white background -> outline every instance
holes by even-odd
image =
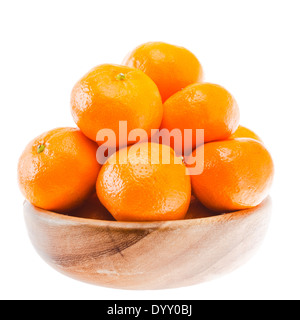
[[[0,269],[0,299],[235,299],[300,299],[300,242],[299,175],[300,71],[300,50],[299,46],[300,16],[299,1],[284,0],[235,1],[163,0],[143,1],[139,0],[103,1],[6,1],[0,0],[0,30],[1,34],[0,67],[1,170]],[[16,174],[17,161],[27,142],[43,132],[59,126],[74,126],[69,107],[70,93],[75,82],[92,67],[104,63],[120,63],[126,54],[138,45],[149,41],[163,41],[183,46],[195,53],[203,65],[206,81],[217,83],[227,88],[235,97],[241,109],[241,123],[251,128],[262,137],[274,158],[276,174],[272,191],[273,207],[272,221],[265,241],[253,259],[235,272],[213,281],[191,287],[164,291],[126,291],[102,288],[75,281],[56,272],[37,255],[29,240],[23,218],[22,207],[23,197],[18,190]]]

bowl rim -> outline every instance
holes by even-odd
[[[257,206],[252,208],[244,209],[227,213],[222,213],[213,216],[200,218],[177,220],[151,221],[140,221],[136,222],[126,221],[119,221],[101,220],[86,218],[71,216],[66,214],[62,214],[37,207],[32,204],[26,199],[23,204],[24,212],[28,212],[36,215],[40,218],[50,220],[57,223],[59,222],[72,225],[85,225],[108,228],[142,229],[161,228],[165,227],[172,228],[186,227],[192,225],[204,225],[221,223],[225,221],[236,220],[240,219],[246,216],[249,216],[255,213],[260,209],[266,208],[272,204],[270,195]]]

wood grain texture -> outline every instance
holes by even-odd
[[[210,280],[235,269],[244,263],[250,258],[261,243],[266,233],[271,213],[271,200],[269,198],[256,208],[210,217],[177,221],[155,222],[123,222],[94,220],[61,215],[36,208],[25,200],[24,207],[24,214],[29,235],[33,245],[41,257],[49,264],[57,270],[75,279],[97,285],[115,288],[130,289],[163,289],[187,286]]]

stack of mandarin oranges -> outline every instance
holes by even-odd
[[[268,195],[272,182],[274,171],[272,159],[263,142],[253,131],[239,125],[239,107],[233,96],[220,85],[203,82],[202,66],[195,55],[185,48],[159,42],[150,42],[137,47],[126,57],[122,65],[105,64],[93,68],[76,83],[71,94],[71,111],[77,128],[58,128],[44,133],[29,143],[20,157],[18,168],[18,178],[20,189],[27,200],[37,207],[59,213],[86,218],[125,221],[151,221],[199,218],[258,206]],[[192,129],[193,134],[190,140],[182,140],[182,150],[192,150],[190,155],[175,153],[172,143],[167,144],[152,142],[153,131],[161,129],[178,130]],[[97,152],[103,143],[96,138],[102,129],[112,130],[118,138],[113,142],[115,150],[102,165],[97,160]],[[142,128],[147,138],[136,144],[126,136],[119,137],[121,121],[126,121],[128,131]],[[204,154],[202,171],[198,174],[189,174],[191,167],[187,159],[195,155]],[[204,129],[204,141],[199,145],[194,134],[197,129]],[[170,162],[165,164],[162,154],[168,155]],[[153,164],[153,158],[158,160]]]

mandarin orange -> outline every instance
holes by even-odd
[[[245,138],[236,138],[236,139],[206,143],[198,148],[204,148],[204,171],[200,174],[191,176],[192,188],[195,195],[203,205],[212,210],[219,212],[224,212],[237,210],[254,207],[260,204],[266,197],[269,193],[273,178],[274,172],[274,168],[272,159],[268,151],[263,144],[253,139]],[[196,157],[196,149],[192,154]]]
[[[248,128],[240,125],[236,131],[229,137],[229,139],[240,138],[251,138],[258,141],[262,142],[262,139],[254,132]]]
[[[103,220],[111,221],[115,220],[109,212],[101,203],[95,191],[81,206],[80,206],[68,213],[69,216],[77,217],[82,218],[88,219]]]
[[[75,128],[58,128],[47,132],[39,136],[29,143],[20,157],[18,165],[18,181],[21,190],[26,199],[34,205],[43,209],[59,212],[67,212],[82,204],[87,197],[93,192],[100,167],[96,159],[97,144],[85,137],[79,129]]]
[[[226,89],[219,85],[208,83],[197,83],[189,86],[169,98],[164,104],[164,113],[161,127],[169,130],[180,129],[182,138],[182,150],[186,153],[191,152],[198,145],[202,143],[196,140],[196,129],[204,129],[204,142],[227,139],[238,128],[240,116],[239,108],[234,98]],[[192,138],[188,141],[184,139],[184,129],[192,129]],[[179,152],[178,148],[172,145],[177,152]]]
[[[115,134],[117,139],[115,145],[119,148],[119,138],[124,139],[124,137],[119,137],[119,129],[120,121],[127,121],[127,130],[142,129],[146,131],[148,136],[151,137],[151,130],[159,128],[162,120],[163,110],[160,94],[156,85],[147,75],[140,70],[123,66],[105,64],[94,68],[79,80],[75,85],[71,94],[71,104],[72,114],[75,122],[85,135],[92,140],[97,141],[97,134],[102,129],[111,129]],[[125,136],[125,143],[131,144],[134,142],[128,141]]]
[[[173,150],[169,147],[153,143],[143,143],[138,145],[122,149],[109,158],[100,171],[97,183],[97,193],[100,200],[113,216],[116,220],[127,221],[179,220],[184,218],[189,206],[191,194],[191,188],[190,177],[186,173],[186,168],[181,159],[176,157]]]
[[[197,219],[215,216],[218,215],[217,213],[205,207],[197,198],[192,195],[190,204],[189,208],[185,217],[185,219]]]
[[[133,50],[124,60],[124,64],[130,67],[134,67],[139,69],[146,73],[157,85],[161,94],[163,102],[172,95],[189,85],[193,83],[202,81],[203,75],[202,67],[196,56],[191,52],[185,48],[161,42],[150,42],[142,45]]]

